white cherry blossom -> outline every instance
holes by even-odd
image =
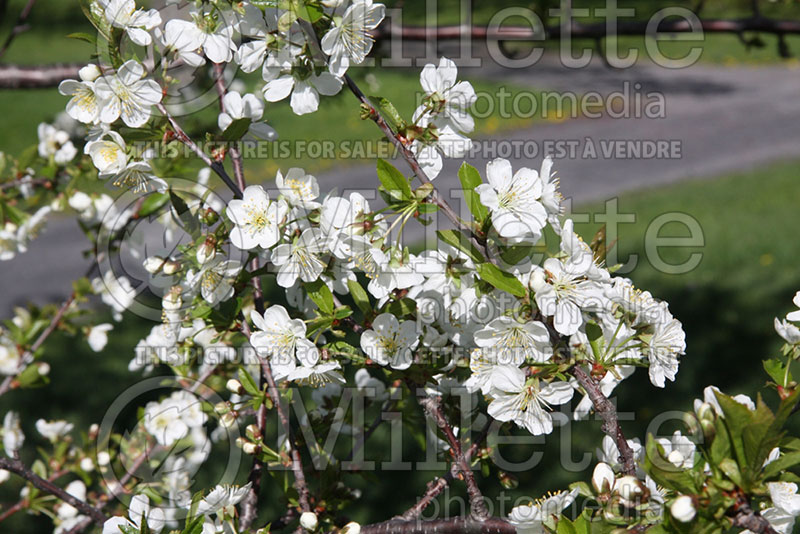
[[[370,0],[354,0],[341,17],[341,19],[334,19],[334,24],[321,40],[321,47],[324,53],[329,56],[329,69],[332,74],[339,77],[343,76],[351,65],[361,64],[372,49],[373,40],[368,31],[376,29],[385,16],[385,5],[378,3],[374,3]]]
[[[158,83],[150,79],[145,79],[146,72],[143,66],[135,60],[128,60],[114,73],[105,74],[95,81],[95,92],[100,102],[100,110],[99,119],[105,123],[112,123],[121,117],[123,122],[131,128],[138,128],[147,123],[151,114],[151,107],[161,102],[163,94],[161,88]]]
[[[369,358],[383,366],[389,366],[395,369],[407,369],[412,364],[415,350],[419,342],[419,337],[416,331],[416,324],[412,321],[400,321],[393,315],[386,312],[377,316],[372,324],[372,328],[362,333],[361,338],[361,348]]]
[[[268,194],[261,186],[253,185],[247,187],[244,191],[242,200],[234,199],[228,203],[226,215],[235,225],[230,236],[231,242],[237,247],[244,250],[250,250],[257,247],[268,249],[275,245],[280,239],[280,230],[279,226],[286,216],[288,209],[283,201],[271,201]]]
[[[513,173],[510,161],[500,158],[487,163],[486,172],[488,183],[477,186],[475,190],[480,196],[481,203],[488,208],[491,214],[493,227],[501,237],[515,238],[526,237],[538,239],[547,220],[547,213],[541,202],[543,184],[537,171],[527,168],[522,168]]]
[[[298,278],[304,282],[313,282],[319,278],[328,263],[322,258],[329,250],[326,236],[317,228],[308,228],[290,244],[281,244],[273,249],[272,262],[279,267],[277,277],[277,282],[279,286],[286,288],[293,286]]]
[[[488,415],[499,421],[512,421],[520,427],[526,429],[533,435],[550,434],[553,429],[552,417],[547,410],[550,406],[565,404],[572,398],[574,390],[569,383],[557,381],[550,383],[543,382],[536,378],[526,379],[525,371],[515,366],[509,365],[501,365],[493,375],[492,388],[490,394],[493,398],[488,408]]]
[[[465,81],[457,82],[458,73],[456,64],[452,60],[442,57],[438,66],[431,64],[426,64],[420,75],[420,81],[429,101],[429,108],[438,127],[450,126],[456,132],[469,133],[474,130],[474,118],[467,112],[477,99],[475,92],[471,84]],[[425,104],[416,112],[421,113],[425,110]]]
[[[108,0],[105,6],[104,14],[107,21],[114,27],[124,29],[131,40],[138,45],[145,46],[151,44],[152,38],[148,31],[153,29],[161,24],[161,17],[157,10],[151,9],[146,11],[142,9],[137,9],[135,0]]]

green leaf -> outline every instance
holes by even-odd
[[[383,117],[389,121],[392,127],[396,130],[405,127],[406,123],[405,121],[393,104],[387,99],[381,96],[369,96],[368,99],[372,102],[373,106],[379,109]]]
[[[348,280],[347,284],[352,298],[359,309],[365,316],[370,314],[373,310],[372,304],[370,302],[368,294],[366,292],[358,282],[353,280]]]
[[[409,315],[413,315],[416,311],[416,302],[413,300],[408,298],[404,298],[398,301],[391,301],[384,306],[382,312],[389,313],[399,318]]]
[[[410,200],[412,197],[412,192],[407,178],[398,170],[394,166],[382,159],[378,159],[377,164],[377,175],[384,188],[391,196],[397,200]]]
[[[479,264],[483,263],[485,261],[481,254],[474,247],[465,234],[457,230],[451,229],[438,231],[436,232],[439,239],[444,242],[465,253],[474,263]]]
[[[527,290],[515,276],[504,272],[494,265],[490,263],[478,263],[477,270],[480,278],[496,288],[521,298],[527,295]]]
[[[170,188],[169,193],[171,203],[178,217],[184,226],[184,230],[194,238],[199,237],[200,227],[198,222],[192,214],[186,202],[171,189]]]
[[[201,516],[193,518],[190,522],[187,518],[187,523],[185,528],[182,532],[182,534],[202,534],[204,522],[205,522],[205,516],[201,515]]]
[[[66,36],[68,38],[84,41],[94,46],[97,42],[97,37],[94,35],[82,32],[74,32],[76,33],[71,33]]]
[[[764,469],[763,474],[764,478],[768,479],[777,475],[782,471],[800,464],[800,451],[795,451],[782,454],[779,458],[769,463]]]
[[[258,396],[262,393],[257,383],[255,380],[247,371],[244,366],[239,366],[239,380],[246,392],[252,396]]]
[[[578,534],[577,530],[570,520],[563,516],[559,518],[557,526],[557,534]]]
[[[324,314],[329,315],[333,313],[334,309],[334,301],[333,296],[330,290],[324,282],[320,280],[316,280],[316,281],[304,284],[306,290],[309,296]]]
[[[475,192],[475,187],[483,183],[479,173],[476,168],[464,162],[458,171],[458,175],[461,182],[466,203],[476,220],[481,223],[485,220],[488,215],[487,209],[480,201],[480,195]]]
[[[156,193],[158,192],[148,195],[141,205],[138,214],[141,217],[146,217],[156,212],[169,201],[169,195],[165,193]]]
[[[240,119],[235,119],[225,130],[222,135],[224,141],[229,142],[239,141],[247,132],[252,122],[250,118],[242,118]]]

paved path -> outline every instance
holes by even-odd
[[[629,190],[654,187],[687,179],[697,179],[762,166],[773,160],[800,157],[800,72],[782,66],[728,68],[700,66],[679,70],[668,70],[649,65],[642,65],[623,71],[610,70],[599,64],[579,70],[567,70],[553,63],[541,63],[532,69],[512,71],[490,66],[479,70],[463,70],[463,78],[487,77],[544,89],[571,90],[581,94],[594,90],[605,95],[623,89],[623,82],[642,84],[640,92],[661,91],[667,100],[664,118],[578,119],[560,123],[544,123],[507,135],[503,139],[543,147],[546,142],[557,141],[579,143],[574,157],[558,157],[555,167],[561,177],[562,191],[576,203],[609,198]],[[69,289],[69,281],[80,275],[87,267],[79,252],[86,246],[72,221],[55,221],[32,246],[30,251],[13,262],[0,264],[4,274],[0,288],[0,317],[8,316],[11,306],[29,300],[41,302],[60,299]],[[679,147],[680,155],[677,159],[653,159],[629,158],[617,153],[610,157],[602,156],[603,142],[620,141],[673,141]],[[324,189],[373,189],[376,182],[373,165],[344,168],[319,177]],[[456,174],[458,162],[447,162],[436,184],[446,194],[460,186]],[[527,166],[538,168],[541,157],[512,157],[514,167]],[[486,162],[495,155],[485,150],[469,160],[483,172]],[[588,138],[598,152],[596,158],[583,157]],[[477,140],[485,148],[495,140]]]

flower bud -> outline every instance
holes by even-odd
[[[697,414],[698,418],[702,421],[713,421],[715,418],[715,413],[713,407],[708,403],[702,403],[697,410]]]
[[[182,305],[181,292],[181,288],[178,286],[174,286],[166,293],[162,299],[162,307],[164,311],[168,312],[172,312],[176,311],[180,309]]]
[[[10,473],[9,471],[0,469],[0,484],[1,484],[7,481],[10,477]]]
[[[242,449],[244,453],[250,455],[254,455],[258,452],[259,448],[255,443],[248,441],[247,441],[243,444]]]
[[[79,465],[81,469],[85,472],[90,472],[94,470],[94,463],[91,459],[91,458],[86,457],[81,460]]]
[[[316,529],[318,525],[318,519],[315,513],[311,512],[303,512],[300,517],[300,524],[303,528],[307,530],[312,531]]]
[[[227,428],[231,428],[236,425],[236,417],[234,413],[228,412],[223,415],[220,419],[220,423],[223,427]]]
[[[214,225],[219,219],[219,215],[216,211],[211,208],[206,208],[205,210],[201,211],[200,220],[207,225],[210,226]]]
[[[250,439],[257,440],[261,438],[262,436],[261,432],[257,425],[251,424],[246,427],[246,434]]]
[[[79,76],[82,81],[91,82],[97,79],[102,74],[100,70],[97,65],[93,64],[89,64],[79,69]]]
[[[196,258],[198,263],[202,265],[211,260],[216,256],[216,241],[213,236],[208,236],[205,240],[203,244],[198,247],[196,254]]]
[[[162,270],[165,274],[169,275],[173,275],[181,269],[181,263],[171,260],[165,263]]]
[[[360,534],[361,529],[361,525],[356,522],[350,522],[344,526],[341,530],[341,534]]]
[[[40,376],[46,376],[49,374],[50,370],[51,369],[49,364],[45,362],[42,362],[38,364],[38,372]]]
[[[222,401],[214,405],[214,409],[216,413],[222,415],[226,413],[230,410],[229,404],[224,401]]]
[[[152,256],[145,259],[143,263],[144,269],[150,274],[156,274],[161,271],[165,263],[164,257],[156,256]]]
[[[234,379],[229,379],[226,384],[226,389],[232,393],[240,395],[244,393],[244,389],[242,385],[238,380]]]
[[[672,504],[670,508],[670,511],[673,517],[678,521],[685,523],[692,521],[696,515],[696,511],[692,497],[683,495],[677,498]]]
[[[594,469],[591,481],[596,492],[601,493],[607,493],[614,487],[615,481],[615,474],[612,468],[608,464],[601,462]]]
[[[620,478],[616,481],[615,487],[615,491],[619,494],[621,498],[627,501],[633,501],[643,493],[642,487],[638,479],[632,476],[628,475]]]
[[[102,451],[98,453],[97,458],[97,464],[100,466],[106,466],[110,464],[110,457],[109,453],[105,451]]]
[[[99,433],[99,425],[97,424],[92,424],[89,428],[88,432],[88,436],[90,440],[95,440],[97,437]]]

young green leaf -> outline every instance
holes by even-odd
[[[467,237],[460,231],[452,229],[437,231],[438,238],[442,241],[465,253],[471,260],[477,264],[481,264],[484,260],[480,253],[476,250]]]
[[[367,315],[372,312],[373,308],[368,295],[358,282],[353,280],[348,280],[347,283],[350,293],[356,305],[363,314]]]
[[[377,166],[377,173],[378,177],[386,191],[389,192],[391,196],[397,200],[410,200],[412,197],[412,192],[407,178],[398,170],[394,166],[382,159],[378,159]]]
[[[480,195],[475,192],[475,187],[483,183],[478,171],[472,166],[464,162],[460,168],[458,174],[463,190],[466,203],[476,220],[480,223],[485,220],[488,215],[487,209],[480,201]]]
[[[316,280],[316,281],[304,284],[306,290],[309,296],[324,314],[329,315],[333,313],[334,309],[334,301],[333,296],[330,290],[324,282],[320,280]]]
[[[252,122],[250,118],[242,118],[240,119],[235,119],[225,130],[222,135],[224,141],[229,142],[239,141],[247,132]]]
[[[502,271],[497,267],[490,263],[481,263],[477,265],[477,270],[480,278],[494,287],[512,294],[518,297],[523,297],[527,294],[527,290],[517,278],[510,274]]]

